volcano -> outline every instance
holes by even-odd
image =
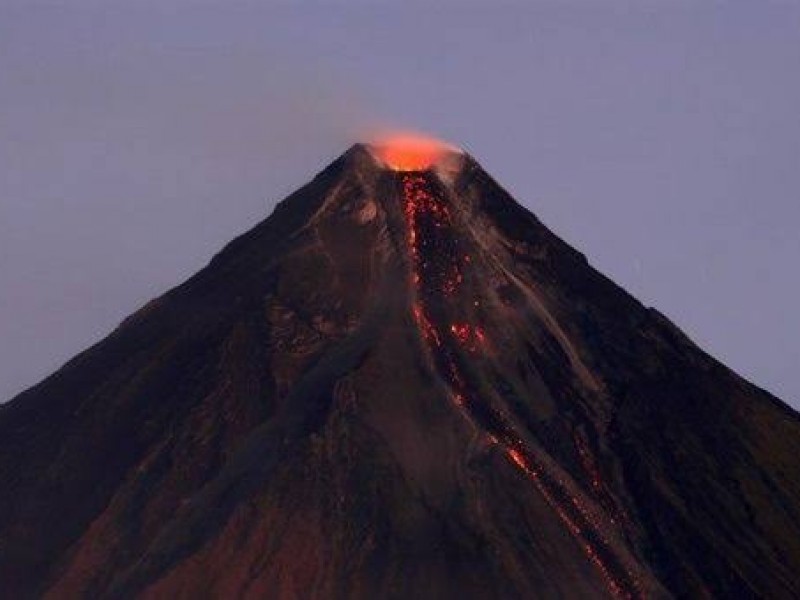
[[[469,155],[451,147],[391,147],[355,145],[277,207],[272,215],[223,249],[203,270],[126,319],[115,332],[0,409],[0,595],[6,598],[514,599],[519,598],[800,598],[800,417],[786,404],[744,380],[698,348],[662,314],[644,306],[601,274],[506,193]]]

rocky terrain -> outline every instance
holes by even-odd
[[[264,598],[276,599],[475,598],[794,598],[800,595],[800,420],[792,409],[704,353],[660,313],[641,304],[598,272],[515,201],[469,156],[449,147],[417,161],[383,148],[357,144],[278,206],[270,217],[227,246],[198,274],[130,316],[112,334],[0,409],[0,596],[10,598]]]

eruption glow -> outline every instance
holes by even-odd
[[[440,140],[419,134],[409,133],[393,133],[381,137],[370,145],[373,154],[388,167],[396,171],[422,171],[432,168],[449,155],[462,153],[459,149]]]
[[[635,569],[626,555],[619,553],[613,530],[615,518],[607,519],[593,510],[575,493],[570,485],[533,452],[515,431],[515,427],[507,416],[477,395],[461,357],[463,352],[474,354],[492,345],[484,328],[468,321],[469,315],[460,315],[456,321],[452,318],[463,290],[465,269],[471,268],[473,261],[456,232],[455,218],[431,174],[402,172],[398,177],[404,204],[410,260],[410,277],[414,285],[413,317],[430,354],[434,368],[448,384],[451,400],[471,423],[482,427],[491,441],[500,446],[512,464],[530,480],[582,549],[614,597],[624,600],[637,600],[644,597]],[[446,150],[435,150],[423,144],[421,153],[404,154],[404,147],[389,147],[390,152],[378,155],[386,164],[399,171],[421,171],[433,165]],[[586,468],[590,468],[593,488],[602,490],[602,481],[586,447],[578,449],[585,453]]]

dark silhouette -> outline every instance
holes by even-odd
[[[403,172],[386,167],[365,145],[356,145],[278,207],[272,216],[230,244],[193,278],[132,314],[114,333],[0,409],[0,596],[11,598],[393,598],[792,598],[800,595],[800,418],[784,403],[745,381],[703,352],[657,311],[645,307],[599,273],[509,196],[468,156],[449,150],[428,169]]]

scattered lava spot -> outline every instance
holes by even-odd
[[[592,459],[586,441],[579,433],[575,432],[573,436],[575,447],[584,469],[590,477],[592,487],[596,492],[600,492],[603,488],[602,479],[596,465]]]
[[[592,491],[603,507],[611,516],[610,521],[614,524],[626,525],[628,522],[628,515],[616,504],[603,479],[595,459],[590,451],[586,440],[579,432],[575,431],[573,435],[574,444],[580,461],[583,468],[590,480]]]
[[[450,332],[457,341],[463,348],[472,353],[477,352],[481,346],[485,343],[486,339],[483,330],[479,327],[466,323],[453,323],[450,327]]]
[[[413,310],[416,322],[424,337],[429,344],[432,343],[436,346],[441,346],[441,342],[438,331],[434,328],[419,305],[415,305]]]
[[[401,165],[399,178],[404,205],[403,210],[406,220],[408,249],[411,265],[410,279],[414,287],[413,317],[433,361],[434,367],[448,385],[452,402],[471,423],[480,425],[490,442],[499,445],[512,463],[530,480],[576,541],[615,597],[632,600],[643,597],[638,579],[628,565],[629,561],[615,550],[610,529],[572,490],[568,483],[550,472],[545,463],[537,459],[515,432],[511,420],[472,392],[470,373],[464,369],[464,353],[474,353],[487,344],[487,336],[483,328],[469,321],[452,319],[452,314],[457,311],[457,294],[464,280],[464,269],[473,263],[473,257],[463,249],[449,208],[431,174],[419,171],[431,162],[430,154],[423,160],[423,153],[413,160],[401,159],[390,153],[384,155],[387,163]],[[598,473],[592,471],[592,480],[601,485]],[[479,301],[466,302],[478,306]]]

